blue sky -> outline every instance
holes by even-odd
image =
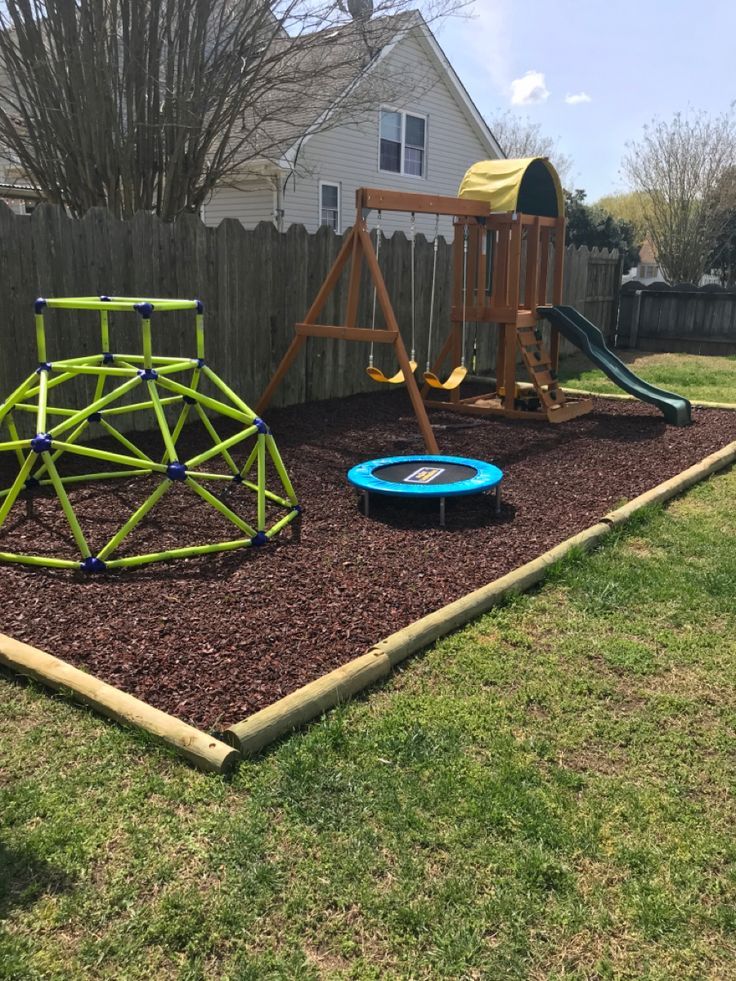
[[[718,113],[736,99],[734,40],[736,33],[736,2],[723,0],[698,3],[693,0],[653,0],[626,4],[588,0],[476,0],[467,19],[452,18],[434,28],[436,36],[485,119],[508,109],[541,124],[543,131],[556,139],[561,150],[573,158],[573,186],[585,188],[590,202],[605,194],[626,189],[619,167],[627,142],[640,136],[644,124],[655,116],[670,118],[677,110]]]

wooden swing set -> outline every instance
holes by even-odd
[[[295,336],[255,408],[261,414],[309,336],[370,343],[368,375],[379,384],[405,384],[428,453],[440,452],[426,411],[427,407],[470,415],[545,420],[557,424],[591,411],[591,399],[567,400],[558,383],[559,333],[552,325],[549,350],[545,349],[538,326],[538,307],[562,302],[565,221],[558,177],[546,159],[484,161],[468,170],[457,197],[365,188],[356,190],[356,219],[303,321],[295,325]],[[428,343],[431,350],[435,316],[439,217],[452,216],[454,225],[451,329],[433,363],[429,350],[422,382],[416,380],[414,259],[415,221],[417,214],[435,215]],[[411,354],[407,352],[379,263],[381,215],[386,211],[411,214],[412,335]],[[460,388],[469,371],[466,357],[468,324],[498,324],[495,391],[461,399]],[[349,278],[344,323],[331,325],[318,322],[326,303],[349,263]],[[373,287],[372,325],[357,326],[363,261]],[[374,344],[392,344],[398,371],[389,377],[373,365]],[[367,215],[378,212],[377,243],[375,250],[367,228]],[[516,382],[517,359],[519,354],[531,381],[524,386]],[[376,304],[383,315],[385,327],[376,328]],[[449,361],[450,372],[443,382],[440,372]]]

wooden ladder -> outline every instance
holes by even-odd
[[[523,359],[537,395],[548,416],[553,415],[561,409],[567,401],[558,383],[556,376],[553,372],[550,356],[543,346],[534,327],[520,327],[517,331],[517,337]]]

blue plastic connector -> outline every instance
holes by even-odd
[[[193,360],[195,360],[198,368],[203,368],[206,364],[206,363],[205,359],[201,358],[197,358]]]
[[[114,356],[110,351],[102,353],[102,361],[103,365],[114,364]]]
[[[198,299],[195,300],[196,306],[196,310],[197,314],[202,314],[204,311],[204,305],[202,301]]]
[[[166,474],[169,479],[173,481],[178,481],[182,482],[186,480],[186,469],[185,465],[179,461],[174,461],[169,463],[166,470]]]
[[[143,319],[150,319],[152,313],[154,309],[154,305],[148,302],[143,302],[141,303],[134,304],[134,308]]]
[[[38,434],[31,439],[31,448],[35,453],[39,454],[50,451],[52,446],[52,438],[50,434],[46,433],[47,434]]]
[[[93,413],[88,417],[88,421],[93,422],[100,422],[102,418],[101,412],[97,411]]]
[[[111,302],[111,297],[107,295],[103,295],[99,297],[99,298],[101,302]]]
[[[301,514],[303,510],[302,506],[299,504],[294,504],[291,510],[297,514]]]
[[[196,404],[197,400],[193,397],[188,395],[183,395],[182,398],[184,403],[188,405],[192,405]]]
[[[106,563],[102,560],[94,556],[89,556],[80,563],[80,570],[86,573],[91,574],[100,573],[106,571]]]
[[[243,483],[243,479],[242,474],[238,473],[233,475],[232,479],[234,483],[238,484],[242,484]]]
[[[26,479],[24,483],[24,487],[29,490],[36,488],[40,486],[40,481],[35,477],[31,476]]]
[[[266,534],[262,531],[258,531],[256,535],[251,538],[251,545],[256,546],[262,546],[268,543],[269,540]]]
[[[43,372],[50,372],[52,367],[51,363],[45,362],[40,362],[36,370],[36,374],[40,375]]]
[[[45,298],[39,297],[34,302],[34,310],[36,314],[41,314],[46,306],[47,306],[47,302]]]
[[[259,434],[268,434],[270,431],[266,423],[261,419],[261,418],[257,417],[253,420],[253,424],[256,428]]]
[[[155,369],[149,368],[137,370],[138,377],[145,381],[154,381],[158,378],[158,374]]]

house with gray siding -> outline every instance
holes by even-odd
[[[251,162],[214,191],[202,211],[205,223],[216,226],[223,218],[236,218],[250,229],[262,221],[272,221],[281,231],[293,224],[302,224],[311,232],[326,224],[339,233],[354,223],[355,190],[364,185],[420,193],[455,195],[466,169],[478,160],[503,157],[502,151],[425,22],[415,13],[409,26],[405,22],[393,38],[370,57],[346,86],[352,93],[363,91],[362,110],[348,119],[339,117],[343,93],[336,93],[333,109],[306,123],[298,139],[290,139],[273,158]],[[382,229],[389,234],[397,228],[407,229],[407,216],[388,214],[381,217]],[[417,215],[417,231],[434,233],[434,218]],[[440,219],[440,232],[448,234],[451,219]]]

